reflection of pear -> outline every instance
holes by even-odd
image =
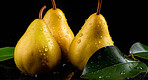
[[[72,64],[81,70],[83,69],[86,64],[88,60],[94,52],[101,48],[105,46],[113,45],[113,42],[111,38],[109,33],[108,28],[106,21],[103,16],[99,13],[98,12],[99,10],[98,9],[97,13],[92,14],[87,20],[80,31],[78,33],[71,44],[70,49],[69,58]]]
[[[33,74],[42,73],[52,70],[59,62],[61,58],[61,53],[60,48],[58,44],[48,29],[46,23],[41,19],[35,19],[29,26],[27,30],[18,42],[15,48],[14,57],[15,62],[17,66],[22,72],[27,73]],[[45,6],[41,9],[40,14],[42,13],[42,9],[45,9],[46,6]]]
[[[52,0],[53,6],[53,8],[49,10],[48,10],[43,19],[47,24],[49,29],[50,29],[51,32],[54,37],[59,44],[61,48],[64,58],[64,59],[66,58],[67,60],[67,57],[69,50],[70,45],[74,37],[74,35],[69,26],[68,25],[67,21],[64,14],[60,9],[56,8],[56,6],[54,0]]]

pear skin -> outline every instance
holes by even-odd
[[[74,35],[68,24],[64,14],[60,9],[56,8],[57,9],[51,8],[53,9],[49,9],[43,18],[43,19],[47,24],[49,29],[56,40],[60,46],[62,51],[62,55],[66,61],[67,57],[68,59],[69,48],[72,41],[74,37]]]
[[[98,15],[95,13],[90,16],[82,27],[82,28],[78,33],[72,42],[70,48],[69,58],[72,64],[80,70],[84,70],[83,69],[85,66],[88,60],[93,54],[94,53],[101,48],[107,46],[114,45],[109,33],[108,26],[105,19],[101,14]]]
[[[28,73],[32,74],[45,73],[54,69],[59,63],[61,59],[61,52],[60,47],[52,35],[47,26],[45,22],[41,19],[35,19],[29,26],[24,34],[20,39],[17,44],[15,48],[14,55],[14,59],[17,66],[23,73]]]

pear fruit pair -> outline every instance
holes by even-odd
[[[60,63],[61,57],[61,50],[63,54],[63,57],[67,59],[68,56],[67,55],[69,51],[69,47],[74,37],[74,35],[67,23],[64,13],[59,9],[57,9],[55,4],[54,0],[52,0],[53,6],[53,8],[48,11],[45,15],[43,19],[42,18],[42,13],[46,6],[42,6],[44,7],[40,10],[39,17],[39,19],[35,19],[29,26],[25,33],[24,34],[18,42],[15,48],[14,57],[15,62],[17,66],[21,71],[25,73],[36,74],[41,73],[45,73],[52,70]]]
[[[97,13],[95,13],[91,15],[90,16],[86,21],[84,25],[83,25],[81,29],[76,36],[72,42],[70,47],[69,58],[72,64],[80,70],[83,70],[89,59],[93,54],[94,53],[101,48],[105,47],[106,46],[114,45],[109,33],[108,26],[105,19],[100,13],[101,5],[102,1],[98,0],[98,6]]]

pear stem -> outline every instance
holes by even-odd
[[[54,11],[56,8],[55,0],[51,0]]]
[[[46,5],[44,5],[40,10],[39,15],[39,19],[42,19],[42,15],[44,10],[46,9]]]
[[[102,2],[102,0],[98,0],[98,6],[97,11],[97,15],[101,14],[100,13]]]

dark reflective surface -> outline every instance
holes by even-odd
[[[6,61],[0,62],[0,80],[86,80],[79,77],[81,74],[81,72],[72,67],[71,64],[67,63],[69,64],[61,64],[54,72],[46,74],[38,74],[32,75],[28,74],[24,74],[19,71],[16,66],[13,59],[11,59]],[[141,74],[139,75],[134,78],[127,78],[124,80],[146,80],[148,79],[148,75]]]
[[[53,71],[55,72],[50,72],[46,74],[37,74],[33,75],[29,74],[25,74],[19,71],[15,64],[13,59],[11,59],[6,61],[0,62],[0,80],[83,80],[85,79],[81,79],[79,76],[81,75],[81,72],[76,70],[76,69],[71,66],[71,64],[67,63],[69,64],[63,64],[59,65],[59,67],[55,70]]]

